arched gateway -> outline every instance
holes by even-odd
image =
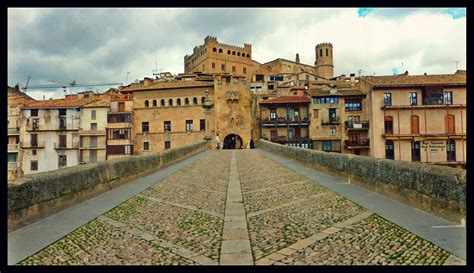
[[[228,134],[224,139],[223,145],[223,149],[243,149],[243,143],[242,139],[239,135],[233,134]]]

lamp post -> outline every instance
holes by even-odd
[[[209,122],[211,115],[211,110],[214,106],[209,96],[209,90],[206,90],[205,93],[205,100],[202,106],[204,110],[205,116],[205,120],[206,126],[204,140],[206,140],[208,143],[209,148],[212,149],[211,141],[212,139],[210,127]]]

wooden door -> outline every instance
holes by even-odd
[[[411,117],[411,133],[414,134],[419,134],[419,117],[415,115],[414,115],[412,116]]]
[[[454,134],[455,132],[455,119],[454,115],[450,114],[447,114],[445,119],[446,123],[446,133],[449,134]]]

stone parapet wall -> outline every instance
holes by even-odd
[[[198,143],[164,151],[150,155],[135,156],[86,164],[42,173],[27,175],[9,182],[8,187],[8,230],[11,231],[33,222],[104,192],[128,182],[140,176],[145,175],[200,152],[206,149],[206,142]]]
[[[364,187],[410,205],[453,221],[459,222],[466,217],[466,171],[461,169],[410,162],[381,159],[347,154],[329,153],[317,150],[311,150],[282,145],[263,140],[258,140],[257,148],[279,155],[300,161],[312,168],[327,172],[334,175],[350,179],[351,183]]]

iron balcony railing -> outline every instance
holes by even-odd
[[[370,146],[370,139],[360,139],[358,140],[345,140],[345,146],[348,147],[357,147],[355,146],[363,147]]]
[[[338,117],[332,117],[334,118],[325,119],[327,120],[322,120],[321,123],[323,125],[335,125],[340,124],[340,118]]]
[[[108,121],[108,123],[131,123],[132,119],[132,117],[131,113],[108,113],[107,119]]]
[[[35,142],[27,141],[23,141],[21,142],[20,143],[20,147],[23,148],[44,148],[45,146],[45,142],[43,141],[33,141]]]
[[[349,121],[345,121],[345,125],[347,129],[369,129],[369,121],[355,121],[347,120]]]
[[[79,147],[79,143],[75,142],[76,143],[67,142],[69,143],[54,143],[54,148],[57,149],[78,149]]]

